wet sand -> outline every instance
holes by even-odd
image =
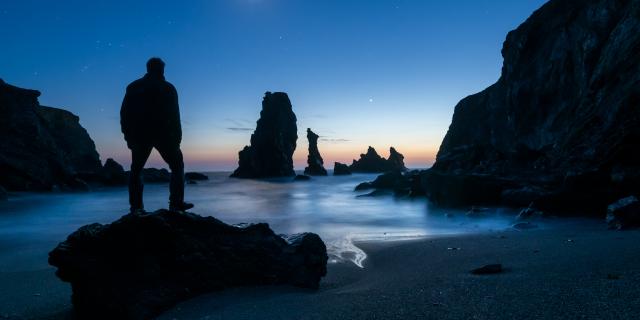
[[[289,287],[257,287],[235,288],[200,296],[180,304],[163,314],[159,319],[579,319],[632,319],[640,316],[640,231],[619,232],[606,230],[604,223],[591,221],[576,223],[563,223],[547,228],[524,231],[508,230],[461,236],[447,236],[409,241],[357,243],[368,255],[362,269],[351,263],[329,264],[327,277],[321,282],[320,290],[312,291]],[[0,273],[0,319],[44,318],[69,319],[69,286],[56,279],[52,268],[44,267],[32,270]],[[491,263],[502,263],[506,270],[501,274],[480,276],[470,274],[469,270]]]

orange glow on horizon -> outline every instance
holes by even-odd
[[[204,148],[193,146],[182,146],[187,171],[231,171],[237,167],[238,151],[242,148]],[[352,160],[359,158],[361,153],[366,152],[368,145],[356,149],[352,146],[337,144],[325,144],[320,146],[322,155],[326,169],[333,169],[334,162],[339,162],[351,165]],[[396,150],[404,155],[406,166],[410,168],[429,168],[433,163],[439,147],[430,147],[420,148],[403,145],[395,145]],[[302,170],[306,167],[307,155],[307,144],[298,146],[293,157],[295,169]],[[130,156],[128,150],[123,150],[117,153],[102,158],[103,162],[107,158],[112,157],[127,169],[130,163]],[[151,167],[168,168],[155,149],[145,167]],[[373,146],[381,156],[387,158],[389,154],[388,147]]]

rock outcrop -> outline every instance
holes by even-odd
[[[287,284],[307,288],[317,289],[320,280],[326,273],[327,254],[325,244],[316,234],[305,233],[283,238],[275,234],[267,224],[255,224],[242,227],[229,226],[212,217],[203,217],[190,213],[180,213],[161,210],[154,213],[145,215],[126,215],[109,225],[93,224],[82,227],[72,234],[49,254],[49,263],[58,268],[56,274],[62,280],[70,283],[73,291],[72,300],[76,312],[81,319],[149,319],[178,302],[209,291],[222,289],[233,286]]]
[[[292,105],[286,93],[282,92],[266,92],[262,102],[262,110],[255,130],[251,137],[251,144],[239,152],[239,166],[230,177],[240,178],[262,178],[271,177],[294,176],[293,161],[292,157],[296,147],[297,133],[296,117],[292,109]]]
[[[171,174],[168,170],[164,168],[160,169],[154,168],[144,168],[142,172],[143,181],[146,183],[169,183],[171,180]]]
[[[8,198],[8,195],[5,189],[1,186],[0,187],[0,201],[5,200]]]
[[[308,165],[304,171],[305,175],[318,176],[326,176],[327,172],[323,165],[323,160],[317,146],[319,136],[312,131],[309,127],[307,130],[308,148],[308,157],[307,161]]]
[[[311,177],[307,175],[296,175],[293,180],[296,181],[310,181],[311,179]]]
[[[620,200],[610,205],[607,210],[606,220],[609,228],[619,230],[640,227],[640,202],[637,197],[631,196]]]
[[[24,191],[37,190],[42,191],[51,190],[55,187],[60,188],[87,187],[79,179],[86,175],[93,176],[101,171],[102,166],[94,143],[79,122],[79,118],[65,110],[41,106],[37,100],[41,92],[15,87],[0,80],[0,137],[0,184],[9,190]]]
[[[337,162],[335,162],[334,165],[334,169],[333,174],[336,175],[351,175],[352,173],[348,165]]]
[[[390,154],[388,159],[387,160],[388,165],[390,168],[390,170],[401,171],[405,171],[408,169],[405,167],[404,160],[404,156],[398,152],[396,150],[394,147],[390,147]]]
[[[128,176],[123,167],[112,158],[108,158],[105,162],[101,172],[101,179],[104,184],[110,186],[117,186],[126,185],[128,182]]]
[[[534,13],[527,21],[508,34],[502,50],[504,61],[501,77],[496,83],[480,93],[464,98],[456,107],[452,122],[439,150],[435,164],[422,178],[427,193],[436,202],[448,205],[464,205],[485,203],[500,204],[505,191],[529,189],[526,201],[533,200],[536,208],[569,212],[602,214],[608,204],[628,194],[638,194],[640,185],[640,101],[640,2],[633,0],[551,0]]]
[[[392,146],[390,149],[390,155],[388,160],[380,156],[373,147],[370,146],[365,154],[361,154],[359,160],[354,159],[350,167],[351,172],[370,173],[382,173],[392,171],[403,171],[407,170],[403,162],[404,156],[396,151]]]
[[[185,173],[185,179],[189,181],[202,181],[207,180],[210,178],[206,175],[201,173],[195,172],[189,172]]]
[[[425,195],[419,190],[421,189],[415,187],[416,183],[415,180],[419,177],[420,173],[419,171],[404,172],[399,170],[395,170],[383,174],[377,177],[374,181],[361,183],[355,187],[355,191],[360,191],[372,189],[378,194],[382,194],[382,191],[393,191],[394,196],[416,196]]]

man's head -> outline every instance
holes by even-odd
[[[151,57],[148,61],[146,65],[147,69],[147,73],[151,74],[152,75],[164,75],[164,68],[165,64],[160,58],[156,57]]]

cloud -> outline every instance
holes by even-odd
[[[254,129],[255,128],[241,127],[228,127],[225,129],[232,131],[253,131]]]
[[[346,142],[352,141],[348,139],[336,138],[337,139],[329,138],[323,138],[319,140],[322,141],[335,143]]]

